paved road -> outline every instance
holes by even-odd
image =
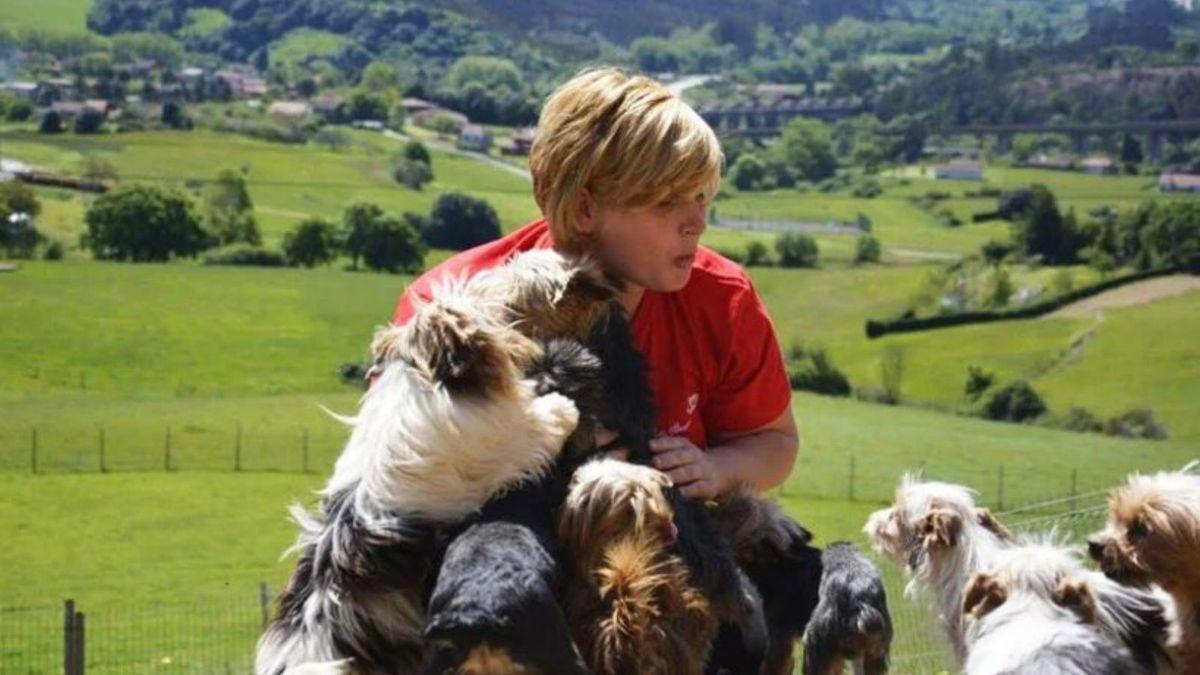
[[[482,153],[463,150],[457,147],[453,143],[437,139],[421,139],[421,142],[431,147],[445,152],[467,157],[481,162],[529,181],[533,180],[528,170],[522,167],[503,161]],[[386,137],[400,141],[410,140],[409,136],[390,130],[386,129],[382,131]]]

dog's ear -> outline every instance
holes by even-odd
[[[1003,541],[1012,541],[1012,533],[1000,521],[996,519],[992,512],[987,507],[979,507],[975,509],[976,520],[980,525]]]
[[[977,619],[981,618],[1003,604],[1007,599],[1007,592],[996,576],[988,573],[976,573],[969,581],[963,592],[963,614],[972,616]]]
[[[594,302],[606,302],[616,297],[618,286],[602,273],[589,265],[583,265],[572,274],[564,290],[564,296],[572,296]]]
[[[1097,607],[1096,597],[1090,585],[1085,581],[1072,578],[1066,578],[1061,581],[1051,597],[1054,603],[1074,613],[1083,621],[1088,624],[1094,624],[1096,619]]]
[[[424,347],[434,379],[453,391],[471,391],[483,394],[506,394],[514,379],[513,366],[519,368],[536,358],[539,352],[537,345],[515,331],[485,325],[457,311],[446,310],[429,317],[427,328],[421,338],[426,341]]]
[[[939,547],[952,547],[957,545],[962,529],[962,521],[960,516],[952,511],[941,509],[934,509],[916,522],[916,531],[921,538],[922,547],[928,550]]]

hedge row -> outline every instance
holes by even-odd
[[[910,317],[891,320],[867,320],[865,328],[867,337],[872,339],[891,333],[910,332],[998,321],[1034,318],[1053,312],[1067,305],[1117,287],[1142,280],[1182,272],[1180,268],[1170,267],[1134,273],[1105,280],[1038,303],[1016,309],[988,311],[977,311],[925,317]]]

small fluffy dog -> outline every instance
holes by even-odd
[[[1181,634],[1178,655],[1183,672],[1200,673],[1200,476],[1186,471],[1145,475],[1132,475],[1126,485],[1114,490],[1109,499],[1109,517],[1107,527],[1089,538],[1088,551],[1108,576],[1120,582],[1136,586],[1157,584],[1174,598]]]
[[[1103,576],[1083,568],[1075,552],[1054,543],[1051,539],[1015,546],[996,567],[973,575],[962,595],[968,654],[965,671],[970,675],[989,675],[993,673],[1075,673],[1148,675],[1171,670],[1162,645],[1166,638],[1168,622],[1164,606],[1150,594],[1119,586]]]
[[[692,584],[690,568],[671,549],[678,535],[672,505],[665,495],[670,483],[665,474],[648,467],[610,459],[589,462],[575,471],[557,529],[563,549],[566,584],[565,607],[577,644],[592,672],[601,674],[698,675],[703,672],[718,624],[710,600]]]
[[[940,621],[960,662],[967,656],[962,617],[962,593],[973,572],[995,567],[1011,542],[1011,535],[986,510],[976,506],[971,491],[961,486],[938,482],[924,482],[910,474],[902,478],[892,506],[872,513],[864,528],[876,551],[886,556],[903,569],[910,578],[906,593],[912,596],[920,586],[932,592]]]
[[[746,488],[724,497],[710,508],[713,524],[717,532],[730,542],[738,564],[751,580],[762,598],[769,637],[769,647],[762,672],[766,674],[790,674],[793,670],[793,652],[796,641],[801,638],[818,603],[822,574],[822,552],[810,544],[813,535],[782,512],[776,504]],[[744,660],[739,642],[724,627],[714,648],[714,663],[736,664]]]
[[[854,662],[856,674],[881,675],[887,672],[893,629],[882,580],[874,566],[848,542],[838,542],[828,547],[822,554],[823,573],[820,584],[820,600],[804,635],[804,659],[803,674],[808,675],[829,675],[842,673],[846,661]]]
[[[296,546],[301,556],[274,618],[259,642],[255,670],[261,675],[278,675],[293,668],[306,673],[380,673],[415,672],[422,660],[423,600],[441,544],[439,529],[454,525],[497,494],[546,474],[576,426],[579,412],[569,399],[556,392],[540,396],[522,373],[540,354],[539,346],[498,318],[503,314],[464,292],[464,284],[440,287],[404,327],[381,329],[371,346],[381,373],[373,388],[364,396],[349,440],[323,493],[321,510],[313,517],[293,509],[302,531]]]
[[[555,340],[546,345],[543,356],[536,360],[527,376],[534,382],[539,396],[558,391],[572,400],[580,412],[580,422],[549,475],[535,482],[529,482],[489,502],[450,543],[429,603],[425,672],[429,674],[514,673],[583,673],[587,672],[575,648],[558,598],[561,581],[557,563],[559,552],[554,532],[559,508],[565,498],[567,483],[576,467],[593,451],[596,416],[601,404],[600,362],[575,341]]]

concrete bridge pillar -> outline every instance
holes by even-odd
[[[1009,132],[1002,132],[998,134],[995,148],[996,154],[1005,155],[1011,153],[1013,145],[1013,134]]]
[[[1149,132],[1146,147],[1146,153],[1153,161],[1158,162],[1163,158],[1164,142],[1163,134],[1158,132]]]

